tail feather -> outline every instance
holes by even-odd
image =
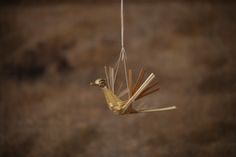
[[[146,112],[153,112],[164,111],[176,109],[176,106],[169,106],[171,107],[158,108],[154,109],[150,109],[138,110],[137,112],[145,113]]]

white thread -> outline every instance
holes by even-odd
[[[124,68],[126,81],[127,89],[129,88],[128,78],[127,69],[127,62],[126,64],[127,57],[126,52],[124,46],[124,11],[123,7],[124,9],[123,5],[124,7],[123,2],[123,0],[121,0],[121,53],[120,51],[122,58],[121,56],[121,60],[122,60],[124,64]],[[131,97],[131,93],[129,90],[128,95],[129,99]]]
[[[121,46],[123,50],[124,48],[124,17],[123,4],[123,0],[121,0]]]

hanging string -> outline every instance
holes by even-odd
[[[123,2],[123,0],[121,0],[121,59],[123,62],[124,69],[126,82],[127,88],[128,90],[129,88],[128,76],[127,69],[127,62],[126,64],[127,57],[126,52],[124,46],[124,11],[123,7],[124,9],[123,5],[124,7]],[[131,91],[128,91],[128,96],[130,99],[131,95]]]
[[[114,80],[110,82],[112,82],[111,88],[112,87],[113,90],[115,85],[115,84],[118,71],[120,66],[120,62],[122,61],[123,62],[125,77],[127,88],[128,90],[129,86],[128,80],[127,67],[127,57],[126,52],[124,46],[124,17],[123,0],[121,0],[121,7],[120,11],[121,19],[121,48],[120,55],[117,62],[116,62],[114,70],[114,77],[112,74],[111,80]],[[131,93],[129,90],[128,95],[130,97],[131,97]]]
[[[123,4],[123,0],[121,0],[121,48],[124,49],[124,17]]]

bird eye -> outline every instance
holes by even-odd
[[[105,84],[105,80],[102,79],[100,80],[99,81],[100,86],[104,86]]]

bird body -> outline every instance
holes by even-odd
[[[100,78],[95,80],[95,82],[91,82],[90,84],[94,86],[97,86],[101,88],[105,97],[107,104],[109,109],[115,113],[120,115],[127,114],[135,113],[150,112],[162,111],[166,110],[170,110],[175,109],[175,106],[170,107],[162,108],[151,109],[137,110],[134,108],[133,107],[133,102],[134,102],[138,99],[144,97],[142,96],[146,96],[147,93],[150,94],[156,91],[158,90],[151,90],[152,92],[150,92],[151,87],[152,88],[156,86],[156,84],[147,87],[153,79],[155,76],[152,72],[149,77],[135,90],[132,92],[131,91],[129,92],[133,94],[125,101],[120,98],[122,97],[117,96],[111,89],[107,87],[107,84],[105,80],[101,79]],[[135,89],[135,86],[131,88],[134,89]]]
[[[104,94],[106,101],[110,110],[116,113],[121,113],[122,109],[124,106],[126,102],[126,101],[121,100],[118,96],[116,96],[110,89],[109,90],[106,86],[102,88],[102,90]]]

